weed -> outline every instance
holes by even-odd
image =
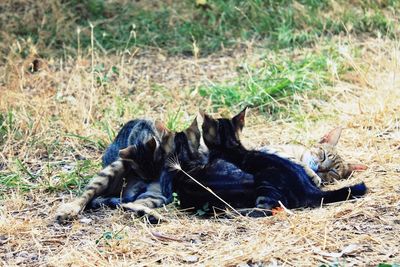
[[[109,242],[114,240],[118,242],[124,238],[124,235],[121,234],[122,230],[123,230],[126,228],[124,227],[118,231],[107,231],[103,233],[101,237],[96,240],[95,243],[96,245],[100,245],[101,241],[103,241],[107,246],[111,246],[111,244]]]
[[[316,89],[322,84],[330,82],[330,65],[335,64],[336,71],[342,71],[338,58],[331,58],[336,54],[331,52],[329,57],[327,54],[313,55],[307,55],[303,58],[295,60],[287,57],[283,57],[272,59],[264,59],[262,66],[256,66],[254,67],[246,65],[242,66],[239,72],[239,78],[235,81],[229,84],[218,84],[200,87],[199,92],[201,96],[210,98],[213,104],[216,109],[223,107],[241,107],[248,106],[259,107],[262,111],[270,104],[274,104],[292,94],[298,92]]]
[[[399,1],[384,1],[380,2],[363,0],[349,2],[343,0],[329,1],[301,0],[267,1],[251,0],[247,1],[233,0],[215,0],[208,3],[208,8],[204,8],[188,0],[169,3],[158,2],[154,7],[144,3],[96,0],[84,1],[71,0],[49,5],[48,1],[32,2],[28,12],[6,3],[0,5],[4,15],[0,18],[0,24],[6,25],[4,38],[10,42],[29,39],[38,47],[37,51],[44,56],[49,56],[53,53],[72,54],[77,53],[77,29],[79,28],[79,45],[83,48],[91,47],[90,23],[94,24],[94,43],[96,48],[104,52],[123,50],[133,47],[158,47],[174,54],[193,55],[193,39],[201,55],[207,55],[224,47],[228,47],[246,40],[266,40],[270,47],[289,47],[314,43],[322,36],[329,36],[341,33],[368,33],[372,35],[380,34],[394,37],[398,29],[395,27],[400,6]],[[21,55],[25,57],[29,54],[29,49],[21,49]],[[8,46],[3,46],[3,50],[8,50]]]
[[[186,123],[182,122],[182,121],[185,114],[180,108],[175,112],[169,112],[167,115],[167,121],[166,125],[169,130],[174,131],[181,131],[190,125],[189,124],[187,121]]]
[[[64,167],[63,171],[58,173],[56,176],[51,178],[52,184],[45,185],[45,189],[52,192],[68,189],[66,190],[71,190],[77,193],[82,193],[83,188],[92,177],[94,173],[98,171],[100,166],[100,162],[94,162],[90,160],[81,160],[74,163],[66,163],[67,168]]]

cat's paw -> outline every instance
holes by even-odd
[[[256,200],[256,208],[258,209],[271,211],[271,213],[274,208],[280,207],[280,205],[278,201],[274,199],[264,196],[258,196]]]
[[[156,224],[166,220],[165,218],[153,209],[150,208],[141,204],[135,203],[125,203],[121,204],[121,207],[125,209],[134,212],[138,217],[146,216],[151,224]]]
[[[313,178],[313,180],[314,184],[318,187],[322,187],[323,186],[322,179],[317,175],[316,174]]]
[[[255,218],[259,218],[263,217],[272,216],[273,214],[271,210],[269,210],[258,208],[253,208],[249,209],[243,209],[239,210],[239,214],[240,213],[244,216]]]
[[[77,217],[81,210],[82,208],[76,203],[72,202],[70,203],[65,203],[63,204],[57,209],[55,218],[58,223],[63,224]]]

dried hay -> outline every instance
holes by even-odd
[[[158,225],[151,225],[120,210],[106,210],[85,213],[71,225],[63,226],[54,223],[54,214],[61,198],[68,200],[67,196],[58,196],[38,190],[25,194],[13,189],[1,202],[0,217],[0,261],[3,265],[96,266],[123,266],[180,265],[189,264],[213,266],[263,263],[273,265],[301,265],[334,264],[350,266],[376,265],[381,262],[400,263],[400,188],[399,184],[400,142],[399,118],[400,106],[399,53],[398,44],[390,41],[376,39],[357,44],[362,51],[363,58],[357,59],[348,56],[348,64],[358,70],[346,76],[346,80],[338,80],[332,88],[324,88],[331,101],[318,104],[318,110],[309,94],[297,95],[302,103],[298,113],[305,118],[300,122],[289,118],[271,121],[253,111],[249,115],[244,137],[248,146],[296,141],[311,145],[326,131],[339,124],[345,128],[338,148],[346,159],[366,163],[370,169],[334,186],[365,181],[370,190],[365,198],[315,209],[297,210],[293,214],[281,213],[273,217],[258,219],[239,218],[231,219],[202,219],[180,212],[171,207],[162,212],[169,222]],[[32,138],[38,138],[50,141],[58,140],[86,158],[98,159],[102,152],[87,148],[60,133],[72,133],[105,138],[105,133],[93,126],[95,121],[104,118],[102,107],[108,107],[117,114],[115,98],[128,96],[143,105],[135,114],[110,115],[109,120],[114,128],[137,114],[165,119],[167,111],[179,109],[195,114],[199,105],[205,107],[209,103],[187,92],[187,88],[209,81],[226,80],[235,76],[235,66],[243,61],[257,61],[256,53],[239,52],[231,56],[213,57],[195,60],[178,58],[166,58],[156,53],[112,58],[96,58],[96,62],[118,66],[122,74],[105,87],[92,87],[92,75],[88,71],[90,60],[64,63],[44,62],[47,66],[36,75],[27,73],[21,66],[28,63],[20,61],[9,62],[14,72],[7,72],[7,83],[1,84],[0,110],[19,108],[15,114],[18,128],[24,133],[24,138],[15,143],[10,136],[6,139],[0,159],[6,163],[8,159],[19,157],[32,165],[41,165],[46,153],[37,145],[32,146]],[[71,151],[56,151],[52,160],[72,160]],[[34,118],[35,128],[28,128],[28,117]],[[169,89],[158,92],[154,88],[155,83]],[[60,117],[55,125],[51,120],[51,115]],[[166,97],[176,100],[163,102]]]

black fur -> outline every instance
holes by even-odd
[[[183,132],[175,134],[174,143],[174,161],[178,160],[182,169],[211,190],[231,205],[237,208],[243,208],[254,207],[255,198],[253,177],[239,169],[231,163],[218,159],[210,162],[206,155],[193,148],[188,140],[187,135]],[[195,182],[180,170],[172,169],[167,164],[161,177],[161,182],[163,195],[172,200],[172,192],[177,192],[179,197],[181,209],[192,208],[197,209],[201,208],[208,203],[210,207],[217,207],[224,208],[224,203]]]
[[[203,125],[203,133],[205,142],[210,150],[209,160],[222,159],[234,164],[245,172],[252,174],[254,177],[254,182],[256,199],[255,206],[259,208],[270,210],[280,205],[279,201],[288,208],[311,207],[319,206],[322,202],[327,203],[342,201],[364,195],[368,189],[363,183],[333,191],[322,191],[314,184],[300,165],[296,164],[289,160],[276,155],[258,151],[245,149],[241,143],[238,137],[244,122],[239,120],[238,115],[231,120],[227,119],[221,119],[215,120],[206,115]]]

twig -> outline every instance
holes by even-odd
[[[286,212],[291,215],[295,214],[294,213],[288,209],[283,205],[281,201],[278,201],[278,202],[285,212]]]

